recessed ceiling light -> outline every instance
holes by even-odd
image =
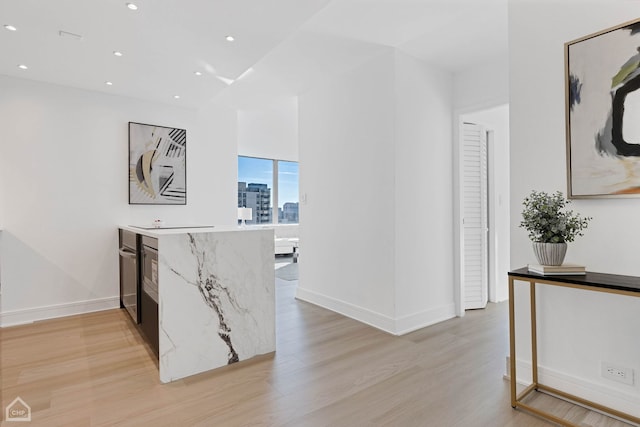
[[[138,8],[138,6],[132,3],[126,3],[126,6],[131,10],[137,10]]]
[[[10,25],[6,24],[8,25],[4,25],[4,28],[10,31],[17,31],[17,28],[14,26]]]
[[[236,39],[233,36],[229,35],[225,37],[226,40],[230,42],[234,41]]]
[[[109,86],[111,86],[114,84],[110,81],[106,81],[105,84]]]
[[[113,53],[114,55],[120,57],[124,55],[119,51],[114,51]]]
[[[203,74],[199,71],[195,71],[194,73],[196,76],[200,76]]]
[[[174,95],[173,97],[174,99],[178,99],[181,97],[178,95]]]
[[[23,70],[27,70],[28,68],[29,67],[23,64],[19,64],[21,65],[18,65],[18,69],[19,68]]]

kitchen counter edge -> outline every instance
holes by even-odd
[[[120,225],[118,228],[149,237],[158,238],[162,236],[181,234],[185,234],[225,232],[246,232],[267,231],[266,229],[250,228],[243,228],[231,226],[194,227],[192,228],[147,229],[129,225]]]

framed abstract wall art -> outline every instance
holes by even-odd
[[[129,122],[129,204],[174,205],[186,205],[186,130],[161,126]]]
[[[565,68],[568,195],[572,198],[617,197],[640,197],[640,89],[640,20],[635,20],[565,44]]]

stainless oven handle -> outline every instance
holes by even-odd
[[[136,253],[126,249],[120,248],[119,251],[120,256],[127,258],[131,258],[135,259],[136,257]]]

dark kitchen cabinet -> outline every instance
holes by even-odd
[[[146,338],[157,357],[159,356],[159,331],[158,308],[158,246],[157,239],[145,236],[142,236],[141,242],[142,264],[141,278],[142,282],[141,303],[141,329]]]

